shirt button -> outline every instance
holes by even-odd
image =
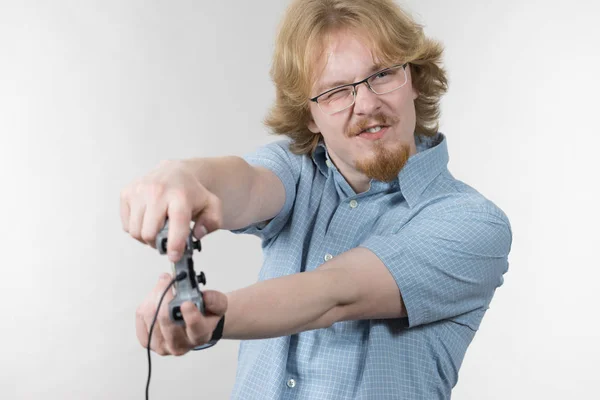
[[[330,169],[332,166],[332,164],[330,160],[326,160],[326,164]]]
[[[289,379],[287,382],[287,386],[290,388],[294,388],[296,385],[296,381],[293,379]]]
[[[324,257],[324,260],[327,261],[331,260],[334,257],[330,254],[326,254]]]
[[[351,200],[349,204],[352,209],[353,207],[353,209],[357,207],[358,203],[356,200]]]

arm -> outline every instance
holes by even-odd
[[[164,226],[165,218],[169,217],[169,228],[167,248],[169,259],[174,262],[180,259],[190,228],[190,222],[194,221],[194,235],[199,239],[205,234],[222,228],[229,229],[241,228],[256,222],[266,221],[277,215],[285,205],[286,193],[280,177],[265,168],[251,166],[241,157],[233,157],[199,158],[178,161],[165,161],[157,168],[145,176],[134,181],[121,191],[120,211],[123,230],[136,239],[155,248],[155,237]]]
[[[512,235],[507,219],[498,213],[470,212],[472,213],[450,213],[416,222],[396,233],[371,236],[359,247],[341,254],[314,270],[260,282],[249,287],[226,294],[218,292],[205,292],[205,304],[209,313],[205,318],[191,303],[181,306],[187,329],[172,325],[165,308],[162,312],[161,323],[156,332],[163,337],[151,348],[160,353],[180,354],[208,341],[222,314],[226,313],[223,337],[231,339],[253,339],[268,338],[328,327],[337,321],[407,317],[411,327],[446,319],[455,319],[476,330],[496,288],[502,284],[502,276],[506,270]],[[160,293],[167,286],[163,283],[148,298],[138,315],[138,336],[142,345],[146,346],[147,325],[155,311],[156,293]]]
[[[186,166],[203,186],[220,200],[222,209],[222,229],[231,230],[241,228],[254,223],[271,219],[281,210],[285,200],[285,193],[283,185],[274,173],[265,168],[251,166],[242,158],[233,156],[226,157],[204,158],[189,159],[184,161]]]
[[[339,255],[312,271],[265,281],[228,294],[229,305],[223,337],[234,339],[264,338],[290,334],[308,330],[328,327],[336,322],[348,320],[381,319],[408,317],[411,327],[446,319],[462,318],[463,322],[476,329],[483,313],[473,311],[486,309],[497,287],[502,284],[512,237],[509,222],[497,211],[488,212],[450,213],[413,222],[398,233],[371,236],[360,246]]]
[[[339,321],[359,319],[396,318],[405,315],[400,294],[394,280],[382,262],[369,250],[362,248],[355,248],[336,257],[314,270],[264,281],[227,294],[228,306],[223,335],[227,339],[252,339],[267,338],[288,335],[303,331],[328,327]]]

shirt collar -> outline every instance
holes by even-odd
[[[321,139],[316,147],[312,153],[312,158],[319,170],[324,176],[328,176],[328,170],[327,161],[329,161],[329,156],[325,145],[322,139]]]
[[[445,135],[441,133],[437,133],[434,137],[420,136],[415,136],[415,141],[417,153],[410,157],[403,169],[399,172],[397,180],[401,191],[408,204],[411,208],[418,203],[419,198],[425,189],[442,171],[446,169],[449,159],[448,155],[447,142]],[[315,149],[312,153],[312,158],[320,172],[325,176],[328,176],[328,170],[327,161],[331,162],[324,142],[321,140]]]
[[[446,136],[441,133],[437,133],[434,137],[416,136],[415,140],[417,148],[417,153],[410,157],[403,169],[399,172],[398,177],[401,192],[411,208],[417,204],[423,192],[436,177],[446,169],[449,161]]]

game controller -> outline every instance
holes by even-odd
[[[199,240],[195,240],[190,229],[190,233],[186,240],[185,248],[182,256],[177,262],[172,263],[173,271],[173,277],[183,277],[175,281],[174,286],[175,296],[168,304],[170,318],[176,325],[185,325],[181,310],[181,304],[186,301],[189,301],[196,305],[199,311],[204,315],[205,311],[202,293],[199,288],[199,284],[206,285],[206,278],[202,271],[197,276],[194,269],[194,265],[192,257],[194,249],[201,252],[201,245]],[[164,226],[157,236],[155,241],[156,247],[161,255],[167,254],[167,243],[169,223],[167,219]]]

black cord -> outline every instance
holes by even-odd
[[[147,350],[148,362],[148,375],[145,395],[147,400],[149,399],[149,388],[151,376],[151,361],[150,344],[153,331],[157,318],[161,305],[166,294],[173,284],[177,281],[181,281],[187,277],[187,273],[185,271],[181,271],[176,277],[172,279],[167,287],[164,291],[160,299],[149,331],[148,338]]]

